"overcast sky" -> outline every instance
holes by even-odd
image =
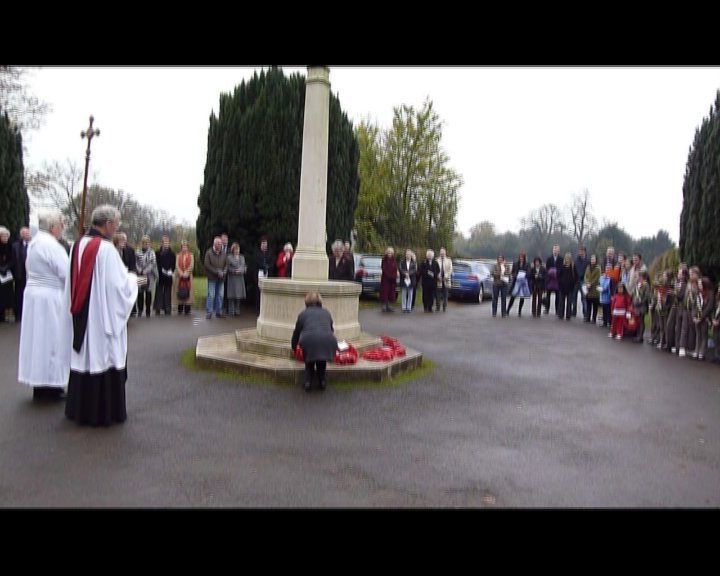
[[[678,241],[684,171],[694,132],[711,108],[720,85],[720,68],[521,68],[439,67],[369,68],[330,66],[331,91],[339,95],[342,108],[354,122],[368,117],[387,129],[395,106],[406,104],[420,107],[428,96],[444,124],[442,143],[453,167],[463,178],[457,224],[464,234],[479,221],[491,220],[500,231],[517,231],[526,212],[550,202],[565,208],[573,194],[588,188],[598,220],[616,221],[634,237],[654,235],[661,227]],[[31,90],[54,108],[41,129],[26,135],[27,165],[38,169],[44,161],[72,159],[84,166],[86,142],[79,137],[92,113],[102,134],[91,143],[91,181],[132,194],[140,203],[152,205],[194,225],[198,213],[197,198],[203,179],[210,112],[217,109],[220,92],[228,92],[254,72],[255,68],[43,68],[30,74]],[[305,72],[305,67],[284,67],[286,73]]]

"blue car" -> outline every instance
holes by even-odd
[[[456,299],[470,299],[475,302],[480,303],[487,297],[492,297],[492,278],[488,266],[484,263],[476,261],[454,260],[449,297]]]

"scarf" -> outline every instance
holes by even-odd
[[[91,287],[95,263],[100,244],[104,237],[96,230],[92,228],[88,234],[91,238],[86,244],[81,260],[79,270],[77,264],[80,242],[76,242],[73,248],[71,262],[71,306],[70,310],[73,317],[73,348],[76,352],[80,352],[87,328]]]

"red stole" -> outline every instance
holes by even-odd
[[[74,247],[73,264],[71,272],[71,308],[70,310],[73,315],[78,314],[82,309],[88,295],[96,258],[102,237],[94,236],[87,242],[86,247],[83,253],[79,271],[76,263],[80,242],[78,241]]]

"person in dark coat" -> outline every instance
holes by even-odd
[[[176,255],[170,247],[168,236],[163,235],[161,247],[156,253],[156,260],[159,273],[159,278],[157,283],[154,304],[156,315],[160,315],[161,311],[166,315],[171,315],[172,289],[174,272],[176,265]]]
[[[332,245],[332,254],[329,258],[328,279],[332,280],[353,281],[354,277],[354,264],[351,258],[345,255],[343,242],[337,239]]]
[[[113,241],[116,247],[124,265],[128,271],[135,272],[136,270],[136,260],[135,249],[131,246],[127,244],[127,235],[123,232],[115,234]],[[131,312],[130,317],[135,316],[137,307],[137,303]],[[66,249],[69,251],[69,244]]]
[[[434,258],[434,250],[427,250],[426,257],[420,265],[419,269],[420,273],[422,292],[423,305],[425,313],[432,313],[432,307],[435,296],[435,291],[437,283],[437,276],[440,272],[438,263]]]
[[[275,259],[268,243],[267,237],[263,235],[260,239],[260,245],[255,251],[251,259],[248,271],[249,279],[254,289],[250,289],[255,295],[256,299],[255,303],[256,311],[256,315],[260,315],[260,297],[259,278],[267,278],[275,276]]]
[[[15,284],[15,296],[14,309],[15,321],[19,323],[21,321],[25,287],[27,278],[26,269],[27,248],[31,238],[29,227],[22,227],[19,232],[20,238],[12,244],[12,251],[13,273]]]
[[[337,341],[334,335],[332,316],[328,311],[322,308],[322,299],[318,292],[311,292],[306,295],[305,300],[306,309],[299,314],[291,341],[291,347],[294,352],[299,343],[302,350],[305,368],[304,391],[310,391],[315,370],[317,370],[319,387],[322,391],[326,389],[326,379],[325,374],[327,361],[332,361],[334,354],[337,349]]]
[[[545,308],[545,313],[549,315],[550,297],[551,293],[555,295],[555,309],[556,315],[560,316],[559,305],[559,300],[560,296],[558,275],[563,263],[563,257],[560,256],[560,249],[559,245],[555,244],[552,249],[552,254],[547,258],[545,267],[546,271],[546,293],[547,298]]]
[[[6,322],[6,309],[14,306],[15,301],[13,287],[13,267],[12,254],[13,256],[12,246],[9,241],[10,233],[6,227],[0,225],[0,322]]]
[[[576,275],[571,254],[567,252],[562,261],[562,265],[557,268],[557,277],[560,297],[559,302],[559,312],[558,319],[564,318],[569,321],[572,317],[570,300],[573,288],[576,282]],[[597,314],[597,307],[595,307],[595,314]]]
[[[529,275],[529,286],[532,296],[532,316],[538,319],[541,315],[542,301],[543,293],[545,289],[545,269],[542,264],[542,259],[539,257],[535,257],[533,261],[533,265]]]
[[[395,301],[396,297],[396,285],[399,275],[399,271],[394,256],[394,248],[388,247],[381,262],[381,280],[379,297],[382,307],[382,311],[389,312],[394,311],[390,304],[391,301]]]

